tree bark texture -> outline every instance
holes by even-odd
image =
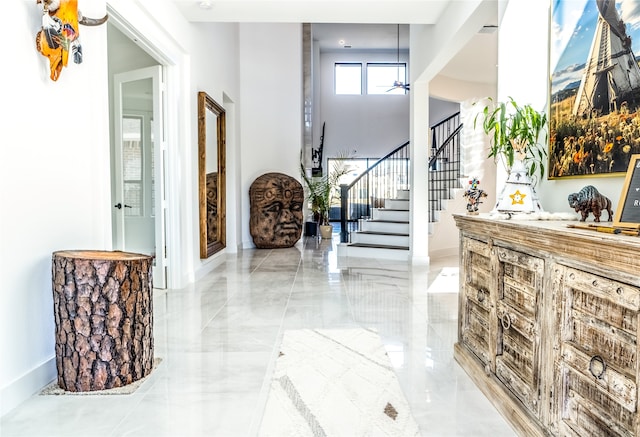
[[[153,340],[152,285],[152,256],[114,251],[59,251],[52,254],[52,270],[56,341],[56,361],[59,386],[65,390],[75,392],[94,391],[124,386],[147,376],[153,368],[154,349]]]

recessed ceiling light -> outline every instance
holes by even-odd
[[[203,1],[199,1],[198,4],[201,9],[211,9],[213,5],[212,1],[208,0],[201,0]]]
[[[338,41],[339,45],[344,46],[345,44],[345,40],[342,40],[342,39]]]

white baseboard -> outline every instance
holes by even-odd
[[[221,264],[226,259],[227,255],[226,250],[222,250],[209,258],[203,261],[201,268],[196,271],[194,277],[196,281],[201,279]]]
[[[430,264],[430,258],[429,256],[419,255],[411,255],[410,260],[412,265],[421,266],[425,266]]]
[[[38,392],[57,378],[57,371],[54,356],[48,360],[27,373],[0,390],[0,416],[3,416]]]

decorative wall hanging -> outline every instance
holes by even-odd
[[[36,48],[41,54],[49,59],[50,73],[51,80],[58,81],[62,68],[67,65],[70,51],[73,57],[74,63],[78,64],[82,63],[82,49],[79,38],[79,24],[94,26],[100,25],[107,21],[108,15],[100,19],[94,19],[82,16],[77,6],[77,0],[36,0],[37,4],[43,4],[42,29],[36,34]]]
[[[640,51],[640,21],[633,12],[622,9],[629,6],[620,1],[587,0],[581,15],[577,17],[570,8],[575,8],[574,3],[554,0],[553,4],[551,44],[551,89],[549,162],[548,173],[549,179],[568,177],[603,175],[619,175],[627,169],[632,154],[640,152],[640,70],[634,54]]]

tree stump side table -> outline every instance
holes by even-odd
[[[152,283],[152,256],[116,251],[57,251],[52,254],[52,279],[55,317],[56,361],[59,386],[65,390],[75,392],[93,391],[125,386],[146,376],[153,370],[154,348],[153,344]]]

